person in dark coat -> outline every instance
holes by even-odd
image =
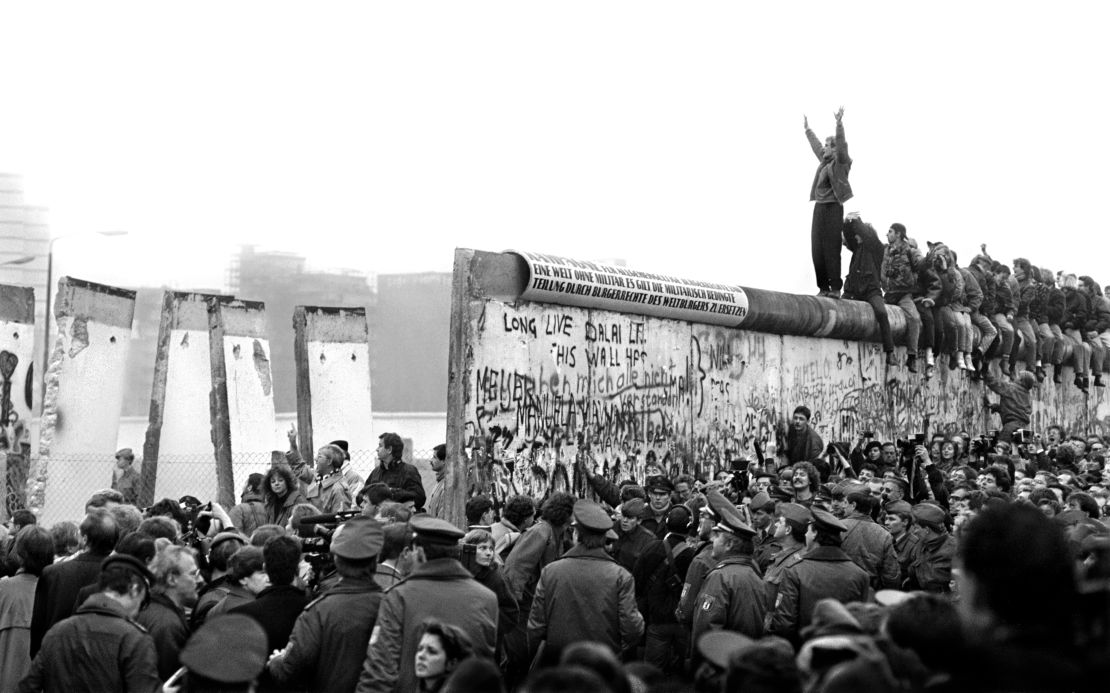
[[[863,221],[858,214],[852,213],[843,222],[843,244],[852,254],[848,275],[844,283],[844,298],[866,302],[870,305],[879,326],[882,343],[888,366],[895,365],[893,338],[881,286],[881,274],[885,247],[873,226]]]
[[[1010,442],[1015,431],[1029,427],[1032,411],[1032,399],[1031,390],[1036,384],[1036,379],[1032,372],[1024,370],[1019,373],[1015,382],[1003,382],[993,377],[989,372],[984,380],[988,388],[1000,395],[999,403],[990,407],[991,411],[997,411],[1001,417],[1002,428],[998,435],[998,442]]]
[[[917,264],[917,285],[914,291],[914,301],[922,321],[921,340],[918,349],[924,351],[926,362],[925,376],[930,378],[935,368],[935,357],[941,346],[938,342],[938,302],[943,288],[940,278],[930,258],[926,258]],[[907,242],[913,249],[918,250],[915,239],[907,238]]]
[[[157,675],[157,659],[154,643],[134,619],[147,595],[152,576],[137,558],[129,556],[114,556],[104,560],[99,579],[100,591],[89,598],[74,615],[61,621],[47,633],[26,677],[20,682],[19,693],[36,693],[40,691],[125,691],[141,693],[154,693],[161,690],[162,682]]]
[[[588,640],[602,643],[617,653],[629,652],[635,648],[644,632],[644,621],[636,605],[634,581],[631,574],[614,561],[604,550],[605,536],[612,526],[612,520],[600,505],[592,501],[580,500],[574,504],[574,526],[577,542],[563,557],[544,568],[537,584],[527,626],[530,649],[537,652],[541,643],[545,643],[542,659],[547,662],[556,662],[565,647],[577,641]]]
[[[308,682],[307,690],[349,693],[355,690],[371,634],[376,624],[383,591],[373,578],[376,562],[384,540],[383,528],[376,520],[361,517],[348,521],[335,530],[330,549],[340,579],[332,588],[306,606],[296,621],[287,646],[268,662],[267,669],[270,676],[280,684],[289,685],[299,681]]]
[[[208,563],[210,570],[210,579],[206,580],[204,586],[198,593],[197,600],[190,617],[190,630],[195,632],[204,621],[209,611],[219,603],[230,591],[233,581],[230,575],[229,560],[238,550],[246,545],[248,541],[247,537],[234,531],[228,531],[217,534],[208,546]]]
[[[658,541],[653,533],[642,525],[642,519],[648,513],[647,506],[643,500],[636,498],[625,502],[619,506],[617,514],[620,529],[618,538],[614,545],[614,557],[621,566],[632,573],[637,560],[647,551],[649,547]]]
[[[151,564],[151,572],[154,578],[149,601],[138,614],[136,621],[145,628],[154,641],[158,659],[158,675],[164,680],[170,678],[180,666],[179,654],[190,634],[185,608],[195,606],[198,590],[199,572],[192,549],[179,546],[168,546],[158,553]]]
[[[423,510],[426,500],[426,493],[418,470],[412,465],[402,461],[404,442],[396,433],[386,433],[379,436],[379,444],[376,452],[379,463],[370,473],[366,481],[367,485],[375,483],[384,483],[393,490],[407,491],[414,494],[414,509],[418,511]]]
[[[1089,387],[1089,377],[1092,358],[1092,348],[1085,338],[1085,332],[1090,314],[1090,304],[1088,296],[1079,287],[1078,279],[1072,274],[1064,275],[1064,286],[1063,290],[1065,306],[1061,324],[1064,336],[1071,348],[1074,358],[1075,385],[1084,391]],[[1058,370],[1054,374],[1054,382],[1060,383]]]
[[[70,560],[54,564],[44,569],[36,588],[31,627],[31,657],[35,656],[46,633],[54,624],[74,613],[78,593],[86,585],[96,582],[100,573],[101,562],[111,553],[117,541],[117,525],[113,516],[108,510],[100,508],[90,511],[80,526],[80,537],[85,550]]]
[[[900,223],[892,223],[887,233],[887,244],[884,249],[880,270],[881,287],[886,305],[898,305],[906,316],[906,330],[907,370],[917,373],[917,355],[923,322],[919,311],[914,301],[914,296],[918,280],[918,268],[922,261],[920,252],[908,242],[906,227]]]
[[[722,504],[718,522],[713,531],[713,556],[718,562],[706,577],[698,597],[699,608],[695,611],[691,640],[696,643],[701,635],[711,629],[726,629],[757,639],[763,635],[765,615],[768,609],[764,583],[752,557],[754,530],[744,522],[736,508],[730,504]]]
[[[498,605],[497,596],[489,589],[478,583],[458,559],[461,553],[458,542],[465,534],[447,521],[419,514],[412,519],[412,554],[415,567],[409,575],[386,592],[379,609],[377,625],[369,643],[356,690],[360,693],[386,693],[390,691],[414,691],[417,685],[414,662],[424,622],[430,618],[458,627],[470,640],[478,657],[493,658],[497,639]]]
[[[840,246],[843,217],[843,205],[854,196],[848,179],[853,160],[848,156],[848,149],[842,119],[845,110],[841,108],[835,113],[836,131],[835,137],[827,137],[823,146],[808,124],[808,118],[804,119],[805,134],[813,152],[819,162],[810,191],[810,200],[815,202],[811,230],[811,252],[819,295],[838,299],[842,287]]]
[[[268,651],[283,649],[287,644],[295,622],[309,600],[304,591],[294,584],[301,557],[301,549],[295,538],[287,536],[277,536],[268,540],[263,548],[264,567],[271,585],[259,593],[255,601],[232,609],[228,613],[250,616],[261,625],[267,634]]]
[[[847,528],[843,535],[841,548],[855,563],[869,573],[872,589],[897,589],[900,585],[900,573],[892,536],[887,530],[872,519],[872,514],[878,499],[867,491],[853,491],[846,495],[847,514],[842,521]]]
[[[812,414],[808,407],[802,405],[795,408],[792,416],[790,428],[785,437],[785,448],[782,452],[790,464],[811,460],[820,456],[824,450],[824,444],[822,438],[809,424]]]
[[[946,593],[951,592],[952,568],[956,547],[955,538],[949,534],[945,523],[946,513],[941,507],[927,503],[920,503],[912,508],[913,519],[918,529],[919,541],[912,547],[906,570],[906,582],[903,587],[908,590],[918,590],[936,593]]]
[[[635,581],[637,604],[646,625],[644,660],[669,674],[678,672],[685,654],[690,648],[689,630],[678,622],[675,613],[690,564],[696,551],[686,540],[691,523],[691,514],[689,508],[680,505],[670,508],[665,521],[666,533],[661,541],[657,540],[647,547],[631,571]]]
[[[464,553],[468,551],[466,547],[473,546],[473,562],[464,554],[464,564],[471,572],[479,583],[491,590],[497,595],[499,612],[498,627],[498,637],[499,647],[506,633],[512,632],[519,624],[519,606],[507,586],[495,560],[494,541],[491,533],[483,529],[471,529],[463,539]]]
[[[846,529],[845,525],[829,512],[812,507],[813,520],[808,538],[814,544],[800,561],[786,568],[779,589],[770,626],[772,634],[781,636],[795,643],[799,642],[801,631],[810,624],[815,606],[821,599],[832,598],[844,603],[867,600],[871,592],[868,573],[855,564],[840,547],[842,534]]]

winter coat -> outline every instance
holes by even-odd
[[[685,538],[676,534],[668,534],[664,540],[653,542],[636,562],[632,574],[635,580],[638,607],[646,622],[655,625],[676,623],[675,610],[689,568],[695,554],[694,548],[685,542]],[[667,553],[672,557],[668,563]],[[668,567],[674,565],[673,573]]]
[[[171,677],[180,667],[179,654],[188,639],[190,632],[184,612],[169,597],[159,593],[151,593],[149,602],[140,612],[136,618],[137,622],[146,629],[154,641],[157,654],[157,667],[159,677],[165,680]]]
[[[415,496],[415,507],[418,511],[424,508],[426,497],[419,471],[412,465],[399,460],[387,467],[383,463],[376,466],[370,473],[366,481],[367,485],[375,483],[384,483],[392,489],[398,489],[412,492]]]
[[[845,220],[843,227],[844,244],[852,253],[848,274],[843,285],[845,298],[863,300],[873,294],[882,292],[880,275],[884,257],[884,245],[879,239],[874,227],[858,218],[854,217]],[[857,245],[856,236],[861,238],[861,244]]]
[[[969,269],[965,268],[958,268],[964,283],[964,297],[963,304],[970,312],[974,313],[979,311],[984,299],[983,293],[976,279]]]
[[[372,579],[342,578],[331,589],[307,605],[297,618],[284,655],[271,660],[267,666],[270,676],[279,683],[286,684],[295,681],[306,681],[309,691],[334,691],[338,693],[351,693],[355,688],[366,657],[367,646],[377,619],[383,591]]]
[[[998,314],[1007,315],[1012,314],[1015,310],[1014,296],[1009,281],[996,281],[995,286],[995,298],[993,314]]]
[[[390,691],[415,691],[417,684],[414,668],[414,660],[424,621],[432,617],[461,629],[470,640],[476,656],[492,660],[496,648],[498,605],[496,594],[476,581],[459,561],[448,558],[438,558],[420,564],[404,579],[386,592],[379,608],[375,633],[371,638],[356,691],[360,693],[386,693]]]
[[[267,651],[284,648],[288,642],[289,637],[298,616],[309,601],[303,590],[293,585],[272,585],[259,593],[256,599],[244,605],[233,608],[228,613],[245,615],[251,617],[261,625],[267,636]]]
[[[1090,299],[1091,310],[1088,318],[1087,330],[1102,333],[1110,329],[1110,299],[1103,296],[1091,296]]]
[[[907,293],[914,293],[918,286],[918,268],[922,259],[919,252],[903,240],[885,246],[880,272],[881,276],[881,284],[883,292],[888,294]]]
[[[541,519],[525,531],[517,541],[507,558],[503,570],[503,575],[510,590],[522,610],[530,608],[536,583],[543,568],[560,557],[562,553],[563,529],[554,527],[545,520]]]
[[[890,532],[867,516],[856,513],[842,521],[848,530],[842,533],[842,549],[855,563],[868,572],[872,587],[876,589],[888,588],[895,589],[899,587],[900,572]]]
[[[675,613],[676,618],[679,623],[688,627],[692,624],[695,612],[699,605],[697,598],[708,572],[718,563],[712,556],[712,544],[707,542],[698,549],[686,572],[686,577]]]
[[[1065,330],[1084,330],[1089,319],[1090,307],[1088,295],[1077,289],[1068,287],[1063,290],[1065,301],[1065,307],[1061,327]]]
[[[924,538],[914,546],[907,570],[907,589],[937,593],[949,593],[952,576],[952,561],[956,547],[955,538],[946,532],[938,537]]]
[[[266,508],[261,492],[247,492],[242,497],[242,502],[232,508],[229,512],[229,516],[232,522],[232,526],[249,538],[258,527],[269,522]]]
[[[977,310],[984,315],[992,315],[996,312],[995,310],[997,299],[997,291],[995,277],[989,272],[980,270],[978,266],[973,264],[968,270],[975,281],[982,294],[982,298],[981,303]]]
[[[290,490],[282,500],[274,496],[268,497],[265,504],[269,523],[285,527],[289,520],[296,505],[308,502],[304,491],[299,487]]]
[[[1029,316],[1030,320],[1036,323],[1043,323],[1047,322],[1048,287],[1038,282],[1032,282],[1034,289],[1029,307]]]
[[[1061,325],[1064,318],[1066,303],[1064,292],[1060,289],[1054,286],[1048,286],[1045,310],[1045,316],[1049,324],[1054,325]]]
[[[720,629],[734,631],[755,639],[762,638],[766,613],[769,607],[765,585],[751,556],[731,556],[725,558],[707,575],[699,595],[699,607],[695,614],[691,638],[695,643],[702,634],[709,630]]]
[[[631,574],[620,566],[602,549],[576,545],[561,558],[544,568],[537,586],[527,625],[530,644],[544,641],[552,656],[574,642],[589,640],[603,643],[617,654],[634,649],[644,632],[644,621],[636,605],[634,581]]]
[[[153,693],[162,689],[162,682],[158,677],[154,642],[141,626],[127,616],[120,604],[107,595],[95,593],[78,609],[75,615],[60,622],[43,638],[40,651],[31,663],[31,671],[18,687],[21,693],[44,691],[124,691],[140,693]]]
[[[811,129],[806,128],[806,136],[815,155],[819,161],[819,165],[814,177],[809,198],[812,201],[816,199],[816,192],[822,169],[826,168],[832,190],[838,202],[843,204],[853,197],[853,193],[848,178],[853,161],[848,154],[848,149],[843,124],[839,121],[836,126],[836,135],[837,143],[835,157],[830,161],[826,162],[823,157],[823,145]]]
[[[771,623],[772,634],[780,635],[796,643],[802,630],[810,624],[815,606],[823,598],[833,598],[845,604],[854,601],[867,602],[870,595],[869,577],[867,572],[854,563],[840,547],[819,545],[810,549],[802,560],[786,568],[779,589],[777,601]]]
[[[1033,315],[1032,311],[1037,301],[1037,289],[1035,284],[1028,277],[1023,281],[1017,283],[1017,293],[1015,299],[1016,308],[1015,315],[1016,318],[1028,318],[1032,319]]]
[[[965,302],[965,290],[963,277],[958,268],[950,267],[943,271],[937,269],[942,287],[941,293],[936,302],[937,307],[948,306],[959,312],[968,312]]]

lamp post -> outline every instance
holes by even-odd
[[[49,336],[50,332],[51,308],[53,251],[54,243],[61,239],[83,234],[66,234],[51,238],[48,247],[47,261],[46,296],[44,323],[44,346],[43,351],[44,355],[41,378],[41,390],[43,401],[45,398],[46,374],[48,368],[50,349],[50,343]],[[129,234],[127,230],[106,230],[94,232],[103,236],[121,236]]]

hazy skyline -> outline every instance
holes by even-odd
[[[820,136],[832,134],[834,110],[843,104],[857,198],[847,205],[882,230],[900,220],[919,241],[945,240],[967,261],[984,241],[997,259],[1030,258],[1034,263],[1110,280],[1097,253],[1107,248],[1100,204],[1109,185],[1103,78],[1110,51],[1102,34],[1109,12],[1102,4],[934,3],[917,8],[886,3],[799,4],[527,3],[192,3],[187,6],[132,3],[1,3],[0,8],[0,171],[22,174],[29,203],[47,207],[53,235],[125,228],[127,238],[71,238],[56,244],[56,272],[112,284],[220,288],[230,254],[243,242],[303,254],[314,268],[348,268],[376,274],[451,269],[453,248],[524,249],[586,259],[623,258],[631,268],[763,288],[812,294],[809,187],[816,163],[802,133],[803,113]]]

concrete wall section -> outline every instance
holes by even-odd
[[[30,288],[6,285],[0,285],[0,522],[8,519],[10,511],[25,505],[25,481],[31,448],[31,430],[34,395],[34,360],[35,356],[34,293]]]
[[[807,336],[778,334],[601,310],[531,302],[505,292],[517,282],[497,255],[461,250],[456,255],[448,418],[449,457],[457,461],[448,476],[453,500],[460,505],[468,492],[476,488],[503,496],[517,491],[540,496],[552,489],[585,488],[573,469],[579,460],[614,480],[632,477],[640,481],[657,469],[673,474],[684,470],[708,479],[737,455],[754,456],[754,441],[773,447],[795,406],[804,404],[814,412],[813,423],[826,441],[851,441],[868,429],[884,440],[926,431],[984,433],[1001,427],[986,405],[999,399],[980,383],[972,382],[963,371],[940,368],[929,381],[902,368],[887,369],[880,343],[828,337],[829,329]],[[1054,386],[1049,381],[1036,390],[1032,427],[1039,431],[1056,422],[1075,432],[1110,433],[1110,398],[1105,389],[1095,389],[1089,398],[1070,385]],[[866,304],[843,300],[847,308],[814,325],[842,324],[865,337],[874,333],[874,321]],[[753,292],[752,306],[768,304]],[[461,513],[461,507],[448,512],[448,519]]]
[[[166,292],[164,296],[149,421],[143,457],[143,470],[148,479],[153,480],[153,491],[148,500],[166,497],[177,498],[188,493],[202,499],[214,497],[216,489],[211,428],[209,424],[211,379],[206,301],[213,296],[193,293]]]
[[[338,439],[348,440],[350,450],[372,450],[378,445],[372,430],[368,331],[365,308],[328,308],[297,306],[294,318],[295,348],[298,385],[298,417],[302,457],[313,457],[316,448]]]
[[[210,355],[222,351],[222,366],[226,381],[226,403],[231,446],[235,468],[235,497],[247,475],[253,472],[263,472],[270,467],[270,451],[287,447],[283,435],[276,431],[269,341],[265,331],[265,306],[259,302],[232,300],[209,300],[208,305],[210,325],[209,338],[222,340],[222,350],[210,349]],[[216,380],[216,368],[213,362],[213,386],[216,390],[216,397],[220,396]],[[219,330],[213,329],[213,318],[218,321]]]
[[[134,307],[134,292],[64,277],[59,282],[55,311],[58,332],[49,363],[40,437],[40,455],[28,481],[28,505],[39,513],[41,522],[48,523],[80,516],[84,502],[93,491],[110,486]]]

